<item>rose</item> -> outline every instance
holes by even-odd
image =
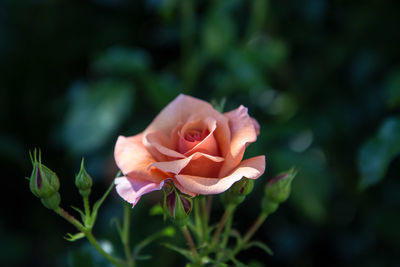
[[[255,141],[259,132],[259,124],[248,115],[247,109],[243,106],[229,112],[222,114],[216,110],[207,102],[185,95],[180,95],[167,106],[166,106],[147,128],[141,133],[131,137],[120,136],[117,141],[114,154],[116,163],[124,175],[115,180],[117,193],[125,200],[135,205],[142,195],[162,188],[166,180],[171,180],[180,191],[191,196],[202,194],[217,194],[225,191],[230,188],[232,184],[244,177],[255,179],[261,176],[265,169],[265,156],[254,157],[246,160],[242,160],[247,145]]]

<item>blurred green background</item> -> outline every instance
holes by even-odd
[[[107,187],[117,170],[113,158],[113,147],[118,135],[133,135],[143,130],[163,107],[181,92],[209,101],[227,98],[226,111],[243,104],[261,124],[261,134],[257,142],[249,147],[247,156],[265,154],[267,158],[267,172],[257,183],[256,189],[239,208],[234,227],[244,232],[258,213],[263,187],[267,179],[292,166],[300,169],[289,201],[270,217],[256,235],[256,239],[266,242],[276,253],[272,258],[255,248],[241,254],[239,259],[254,266],[400,266],[400,59],[400,1],[339,1],[316,0],[294,1],[233,0],[205,1],[153,0],[140,1],[118,0],[1,0],[0,5],[0,156],[2,180],[0,231],[0,262],[5,266],[108,266],[82,241],[72,244],[63,239],[64,234],[75,231],[69,224],[42,206],[39,200],[31,194],[25,176],[29,176],[31,167],[27,151],[36,147],[41,148],[44,163],[59,174],[61,185],[62,207],[82,205],[73,181],[83,155],[89,172],[96,179],[92,199],[98,198]],[[132,213],[132,239],[137,242],[147,235],[168,225],[159,217],[150,216],[148,211],[161,198],[157,193],[145,196]],[[95,233],[114,250],[120,249],[115,227],[110,219],[121,214],[121,201],[114,192],[101,210]],[[139,266],[184,266],[184,258],[159,244],[172,239],[165,238],[143,251],[154,256],[150,260],[139,262]],[[216,200],[212,217],[215,222],[222,212],[222,206]],[[177,232],[177,245],[185,243]]]

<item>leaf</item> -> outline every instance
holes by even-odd
[[[152,258],[152,256],[147,254],[145,255],[141,255],[136,257],[135,260],[148,260]]]
[[[63,122],[59,130],[59,134],[65,147],[71,152],[75,154],[79,154],[88,153],[100,148],[114,136],[121,123],[128,117],[133,104],[134,92],[133,87],[130,83],[113,80],[103,80],[98,82],[86,84],[87,83],[77,83],[70,88],[71,100]]]
[[[102,197],[98,200],[96,202],[93,206],[92,214],[91,215],[90,225],[94,225],[94,224],[96,220],[98,211],[100,207],[104,201],[111,191],[114,186],[114,182],[112,182],[112,183]]]
[[[180,248],[176,246],[169,243],[163,243],[164,246],[172,250],[177,252],[187,258],[187,259],[191,261],[193,260],[191,251],[190,251],[186,249]]]
[[[152,216],[159,215],[163,215],[164,213],[164,212],[163,208],[162,208],[160,203],[158,203],[152,207],[149,212],[150,215]]]
[[[230,260],[236,265],[234,266],[241,267],[247,267],[247,265],[241,262],[234,257],[232,256],[231,255]]]
[[[76,241],[85,237],[85,234],[81,232],[80,232],[76,234],[73,234],[67,233],[66,236],[64,236],[65,239],[71,242],[72,242]]]
[[[274,254],[272,250],[271,251],[270,247],[263,243],[259,241],[254,241],[250,242],[246,245],[244,249],[247,249],[251,247],[257,247],[265,251],[268,255],[273,256]]]
[[[80,215],[83,222],[85,222],[86,216],[84,212],[80,209],[76,207],[72,206],[71,207],[71,208],[78,212]]]
[[[382,180],[386,173],[388,167],[393,158],[400,153],[400,117],[392,117],[385,120],[376,134],[364,143],[359,152],[358,157],[358,169],[361,176],[359,186],[362,190],[377,183]]]
[[[136,245],[134,249],[133,257],[136,259],[141,256],[138,256],[141,250],[151,243],[157,239],[164,237],[173,237],[175,234],[175,230],[173,227],[169,226],[162,230],[151,235],[146,238]]]
[[[150,57],[147,52],[143,50],[137,49],[128,48],[120,46],[115,46],[110,48],[98,57],[94,62],[91,68],[96,72],[104,74],[109,74],[113,75],[117,74],[126,76],[127,75],[132,75],[145,71],[149,69],[151,65],[151,61]]]

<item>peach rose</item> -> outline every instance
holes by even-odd
[[[244,177],[255,179],[261,176],[265,169],[265,156],[259,156],[248,159],[242,160],[246,146],[250,143],[256,141],[259,130],[259,124],[248,115],[247,109],[243,105],[232,111],[222,114],[216,110],[207,102],[185,95],[179,95],[176,99],[166,106],[147,128],[141,133],[131,137],[120,136],[117,141],[114,154],[116,162],[124,176],[115,179],[117,193],[125,200],[135,205],[142,195],[162,188],[166,180],[171,180],[180,191],[191,196],[202,194],[217,194],[225,191],[230,188],[232,184]]]

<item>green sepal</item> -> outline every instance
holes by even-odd
[[[74,242],[85,237],[85,234],[81,232],[80,232],[76,234],[73,234],[67,233],[65,237],[64,235],[64,239],[68,240],[66,241]]]
[[[84,222],[86,221],[86,216],[84,212],[80,209],[74,206],[71,206],[71,208],[78,212],[80,215],[83,223]]]
[[[236,182],[226,191],[221,195],[220,199],[224,206],[226,207],[230,205],[234,205],[236,206],[242,203],[245,199],[246,195],[250,194],[252,191],[254,187],[254,180],[243,177],[242,179]]]

